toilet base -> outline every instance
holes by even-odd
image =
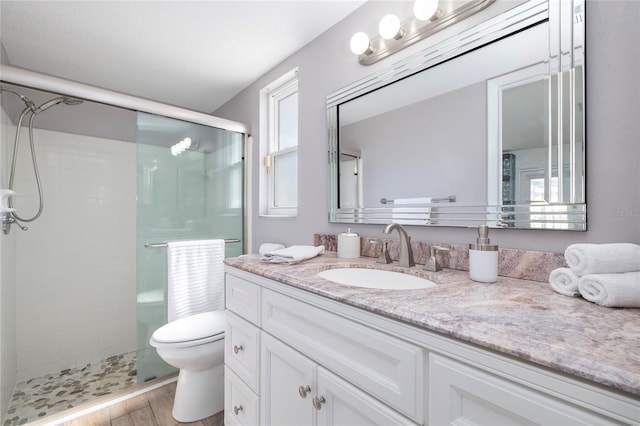
[[[179,372],[172,413],[173,417],[180,422],[193,422],[206,418],[223,410],[224,406],[224,364],[219,364],[210,369],[191,372],[181,369]]]

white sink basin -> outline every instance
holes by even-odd
[[[317,274],[321,277],[336,283],[353,286],[380,289],[395,289],[399,290],[427,288],[437,285],[429,280],[415,276],[397,272],[373,269],[353,268],[338,268],[323,271]]]

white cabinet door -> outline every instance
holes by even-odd
[[[430,354],[429,365],[429,426],[452,425],[484,425],[488,426],[545,425],[601,425],[620,424],[597,414],[544,394],[533,389],[455,360],[435,354]]]
[[[261,374],[261,425],[268,426],[310,426],[315,425],[312,399],[316,392],[316,364],[293,349],[267,334],[263,332],[261,337],[262,343],[261,351],[262,355]]]
[[[317,412],[317,418],[318,426],[342,426],[346,425],[353,426],[371,426],[378,425],[382,426],[397,425],[417,425],[411,421],[377,400],[322,367],[318,367],[318,392],[314,399],[314,405]]]
[[[412,419],[417,423],[423,423],[424,401],[425,352],[422,348],[390,335],[338,315],[267,289],[262,290],[262,330],[286,343],[328,369]]]

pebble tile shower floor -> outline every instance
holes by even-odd
[[[76,406],[102,396],[128,388],[136,384],[136,352],[131,352],[112,356],[95,363],[89,363],[83,367],[67,369],[17,383],[2,426],[22,425],[41,418]]]

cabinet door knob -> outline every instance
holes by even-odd
[[[320,410],[322,407],[322,403],[323,405],[326,401],[324,397],[325,396],[319,396],[321,397],[315,396],[312,400],[313,405],[316,410]]]
[[[238,354],[238,353],[244,349],[243,346],[244,345],[234,345],[233,349],[234,353]]]
[[[311,391],[311,389],[309,385],[305,385],[307,386],[300,386],[298,389],[301,398],[305,399],[307,396]]]
[[[242,411],[243,411],[243,407],[241,405],[239,406],[234,406],[233,409],[234,414],[237,415]]]

